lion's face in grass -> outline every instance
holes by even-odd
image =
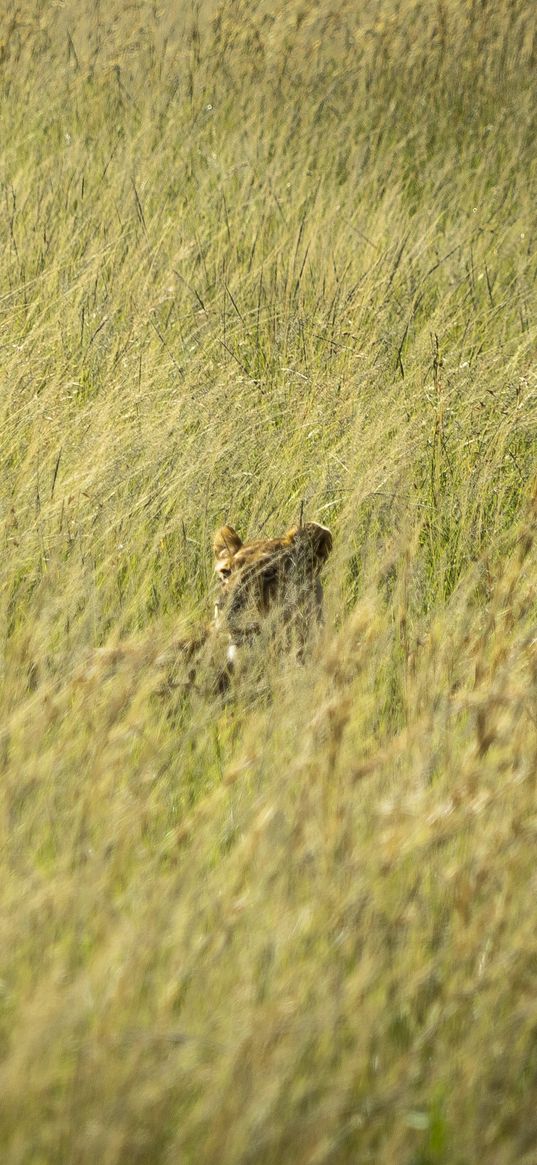
[[[323,590],[319,575],[332,549],[332,535],[328,529],[316,523],[309,523],[292,528],[280,538],[262,539],[244,543],[232,526],[224,526],[216,532],[213,542],[216,573],[220,583],[220,590],[215,609],[215,626],[229,635],[228,659],[233,660],[240,645],[254,640],[262,631],[269,618],[286,633],[287,640],[293,634],[301,651],[311,632],[322,621]]]

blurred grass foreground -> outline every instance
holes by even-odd
[[[0,28],[0,1134],[1,1165],[537,1165],[537,598],[537,325],[537,12],[523,0],[286,0],[171,2],[3,0]],[[229,521],[246,537],[283,533],[302,514],[333,529],[334,551],[325,569],[326,619],[321,641],[303,666],[258,651],[224,696],[211,683],[208,658],[194,684],[162,674],[176,643],[212,617],[212,529]]]

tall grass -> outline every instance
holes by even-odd
[[[537,401],[536,346],[536,20],[526,2],[403,1],[174,4],[6,1],[1,19],[0,568],[0,1146],[9,1165],[182,1162],[254,1165],[396,1162],[400,1165],[535,1165],[537,1149],[535,866]],[[175,644],[212,615],[211,531],[229,520],[246,536],[280,533],[301,515],[331,525],[335,548],[326,570],[327,619],[322,642],[304,666],[257,654],[225,695],[216,693],[209,654],[192,685]]]

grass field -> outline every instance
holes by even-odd
[[[537,1165],[537,552],[537,167],[537,17],[527,0],[201,1],[197,3],[3,0],[0,41],[0,1159],[8,1165]],[[325,570],[326,620],[320,643],[302,667],[283,656],[253,657],[224,696],[216,692],[210,652],[190,685],[174,644],[212,617],[211,531],[229,521],[246,537],[281,533],[302,515],[332,528],[335,548]]]

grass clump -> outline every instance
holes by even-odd
[[[536,523],[535,19],[529,5],[377,0],[362,4],[151,4],[19,3],[5,4],[0,32],[1,232],[0,561],[0,1139],[3,1161],[120,1165],[178,1161],[268,1165],[396,1161],[410,1165],[534,1165],[537,1136],[535,1009]],[[244,537],[282,532],[301,515],[331,526],[335,548],[326,570],[327,622],[316,654],[300,668],[284,658],[256,659],[223,695],[206,658],[193,685],[179,645],[212,615],[210,541],[213,527],[231,520]]]

